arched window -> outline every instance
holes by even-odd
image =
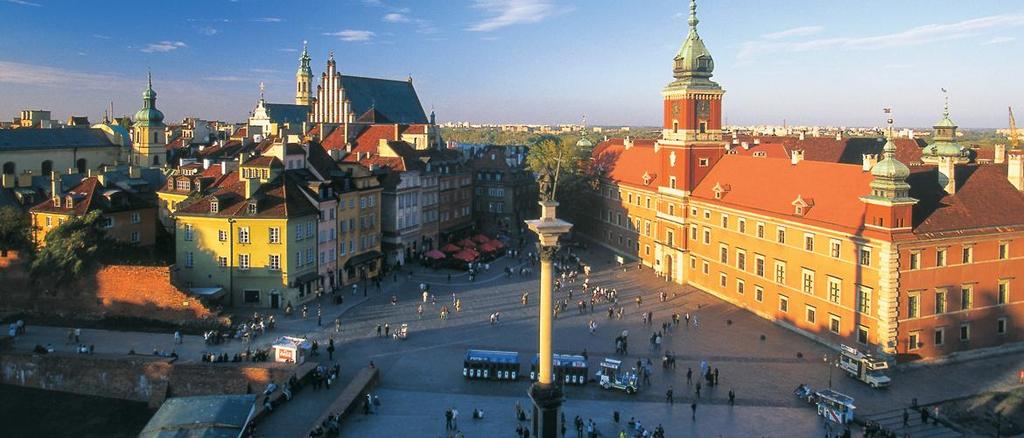
[[[53,162],[50,160],[46,160],[41,163],[41,175],[47,176],[50,175],[53,169]]]
[[[78,172],[81,173],[86,173],[87,169],[87,160],[83,158],[82,159],[78,159],[76,162],[76,167]]]
[[[16,171],[16,166],[14,162],[6,162],[3,166],[3,174],[15,175]]]

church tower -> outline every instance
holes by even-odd
[[[724,154],[724,146],[722,142],[722,98],[724,91],[717,83],[711,80],[714,68],[713,59],[697,32],[696,0],[690,0],[689,32],[686,39],[673,60],[673,81],[663,89],[664,120],[662,138],[658,141],[659,148],[666,148],[668,168],[663,168],[663,174],[676,177],[675,189],[690,192]]]
[[[296,73],[296,91],[295,104],[298,105],[312,106],[313,102],[312,93],[312,82],[313,78],[310,66],[310,58],[308,54],[308,43],[304,40],[303,50],[300,59],[300,65]]]
[[[320,84],[317,88],[317,93],[311,121],[315,123],[330,123],[335,124],[350,123],[354,121],[354,117],[351,113],[350,104],[345,95],[345,91],[341,83],[341,75],[337,70],[334,55],[332,50],[326,65],[326,71],[322,74]]]
[[[151,72],[148,76],[148,86],[143,95],[143,108],[136,113],[133,128],[133,142],[130,163],[134,165],[145,166],[159,166],[164,164],[162,157],[166,156],[166,136],[163,113],[156,108],[156,94],[152,86],[152,77]]]

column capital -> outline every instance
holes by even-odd
[[[541,246],[539,250],[540,261],[549,261],[547,262],[553,261],[556,253],[557,253],[558,247],[556,246]]]

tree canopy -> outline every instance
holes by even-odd
[[[49,232],[45,238],[45,246],[39,251],[30,268],[30,277],[34,283],[46,278],[54,287],[70,283],[79,278],[95,265],[100,254],[112,246],[100,224],[102,217],[98,210],[81,217],[73,217]]]
[[[590,171],[589,160],[589,150],[584,150],[574,142],[565,144],[559,136],[541,136],[536,142],[531,145],[526,159],[527,167],[536,174],[548,173],[553,179],[556,191],[555,198],[560,204],[560,214],[570,217],[578,218],[586,214],[595,213],[594,197],[588,195],[588,191],[592,191],[599,175]]]
[[[32,248],[30,230],[30,217],[17,208],[8,206],[0,208],[0,250],[4,255],[11,250],[23,250]]]

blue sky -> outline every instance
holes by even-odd
[[[0,118],[8,119],[24,108],[49,108],[57,119],[80,113],[98,119],[111,99],[118,114],[131,114],[140,107],[147,68],[152,68],[159,106],[172,121],[187,116],[242,121],[258,100],[260,80],[265,82],[269,101],[292,102],[296,63],[303,40],[309,40],[315,77],[323,70],[328,51],[333,50],[342,74],[404,79],[411,74],[425,109],[436,109],[439,121],[555,123],[578,122],[585,113],[590,124],[657,125],[661,114],[660,89],[671,80],[671,59],[685,37],[688,2],[681,0],[616,1],[612,0],[323,1],[220,0],[160,2],[21,0],[0,0]],[[699,31],[716,60],[715,79],[726,89],[725,114],[728,123],[879,125],[883,120],[881,107],[892,106],[899,126],[928,126],[940,117],[943,86],[949,90],[954,121],[965,127],[1005,127],[1007,104],[1024,108],[1024,56],[1024,3],[1006,1],[884,0],[699,0]]]

